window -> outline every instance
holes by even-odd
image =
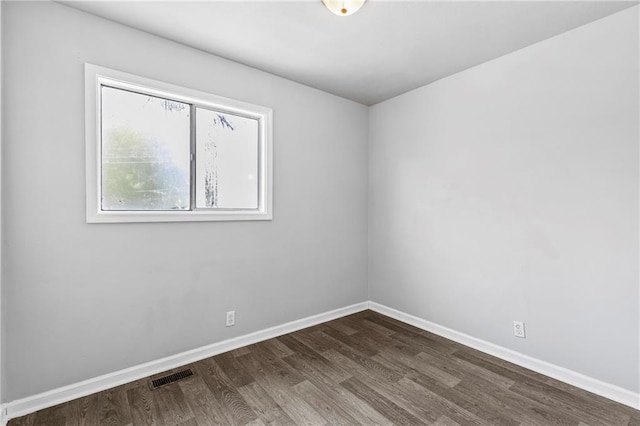
[[[272,179],[271,160],[271,109],[233,100],[92,65],[85,64],[86,104],[87,222],[151,222],[237,220],[270,220]]]

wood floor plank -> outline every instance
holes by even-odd
[[[66,418],[65,417],[55,413],[47,413],[45,414],[41,413],[35,416],[33,423],[36,426],[43,426],[47,425],[54,426],[65,426],[66,422]]]
[[[452,420],[445,416],[441,416],[437,421],[432,424],[432,426],[461,426],[460,424]]]
[[[549,377],[542,376],[544,379],[540,381],[557,389],[562,390],[570,394],[573,394],[576,398],[580,398],[583,404],[588,402],[595,404],[606,411],[610,405],[611,401],[601,396],[591,393],[587,391]],[[636,416],[640,416],[640,411],[627,406],[620,405],[619,408],[620,413],[625,415],[632,419]]]
[[[352,360],[335,351],[328,351],[324,354],[336,363],[353,372],[354,377],[368,387],[374,390],[384,398],[420,420],[422,422],[429,423],[437,419],[433,407],[425,403],[427,401],[417,401],[415,395],[407,393],[400,384],[400,380],[391,380],[387,377],[374,374]],[[398,373],[398,377],[402,377],[402,373]]]
[[[353,328],[350,327],[345,321],[341,321],[341,319],[337,319],[339,320],[336,320],[325,323],[325,325],[333,328],[341,332],[346,335],[351,335],[357,332],[357,330]]]
[[[127,390],[127,399],[130,409],[133,426],[151,426],[160,423],[161,419],[158,414],[157,409],[150,394],[152,392],[147,385],[138,383],[138,386],[131,388]]]
[[[293,389],[323,417],[328,424],[357,424],[357,421],[340,406],[343,404],[337,404],[330,398],[321,391],[317,387],[307,380],[294,386]]]
[[[220,368],[231,381],[231,382],[234,387],[242,387],[254,381],[254,380],[246,371],[231,353],[224,353],[216,356],[215,360]]]
[[[519,397],[508,390],[477,377],[469,376],[455,386],[455,390],[464,394],[471,395],[481,401],[485,406],[492,407],[495,411],[500,412],[524,424],[542,424],[565,425],[574,425],[578,423],[579,419],[561,412],[555,411],[544,405],[528,399]]]
[[[371,359],[375,360],[379,362],[383,359],[387,359],[392,358],[398,361],[404,365],[429,377],[447,387],[452,387],[458,384],[462,379],[447,372],[433,365],[425,362],[419,358],[410,356],[402,352],[394,350],[393,348],[388,348]],[[407,370],[400,370],[397,374],[401,374]]]
[[[94,406],[93,408],[92,403],[95,393],[94,395],[90,395],[86,397],[80,398],[78,401],[78,426],[89,426],[88,419],[92,414],[94,410]]]
[[[534,380],[528,380],[523,382],[517,382],[510,388],[512,392],[516,393],[543,404],[551,407],[560,413],[565,413],[573,415],[589,424],[613,424],[611,425],[625,424],[629,422],[629,416],[621,411],[616,412],[604,409],[593,401],[578,398],[566,392]]]
[[[281,425],[294,425],[294,422],[286,413],[274,400],[270,394],[255,381],[238,389],[240,393],[252,408],[266,424]]]
[[[544,405],[551,405],[559,412],[585,419],[587,423],[594,424],[600,423],[617,425],[627,423],[629,418],[622,410],[612,413],[607,410],[605,400],[594,396],[587,398],[583,395],[557,388],[547,382],[547,377],[535,372],[519,367],[478,351],[470,349],[454,352],[453,357],[465,360],[514,381],[513,385],[508,388],[512,391]]]
[[[358,424],[375,424],[379,425],[392,423],[391,421],[380,414],[371,407],[354,397],[351,393],[345,391],[341,386],[336,384],[348,379],[352,377],[351,374],[344,373],[336,375],[331,373],[339,370],[334,366],[329,368],[330,363],[314,364],[314,360],[305,356],[304,354],[296,354],[283,359],[298,371],[299,371],[311,382],[315,384],[335,405],[339,405],[352,417],[356,420]]]
[[[197,364],[197,370],[216,400],[223,409],[223,415],[227,418],[228,424],[237,425],[243,425],[249,423],[257,418],[257,414],[250,408],[234,386],[232,381],[228,378],[217,362],[215,358],[209,358]]]
[[[244,355],[250,352],[250,349],[247,347],[242,347],[229,352],[235,357],[239,357],[238,356]]]
[[[336,329],[331,327],[326,327],[321,331],[325,334],[341,342],[345,345],[355,350],[360,354],[370,357],[375,355],[380,351],[372,341],[365,341],[354,335],[347,335]]]
[[[638,413],[630,416],[630,419],[627,426],[640,426],[640,413]]]
[[[216,399],[214,395],[200,376],[196,376],[191,380],[178,382],[178,384],[182,390],[186,403],[190,406],[196,421],[199,425],[225,425],[229,422],[223,413],[225,411]]]
[[[445,413],[434,422],[436,423],[444,417],[452,422],[455,418],[455,423],[464,426],[489,426],[490,424],[474,414],[453,403],[449,400],[439,395],[411,380],[407,378],[403,378],[399,383],[406,391],[415,397],[427,402],[429,406],[433,408],[436,413]]]
[[[311,358],[321,360],[319,359],[323,359],[319,352],[316,351],[291,335],[285,335],[274,339],[276,341],[288,350],[289,354],[281,358],[283,358],[294,355],[304,355]]]
[[[494,410],[486,409],[482,403],[472,396],[462,394],[449,387],[442,384],[434,379],[406,366],[396,359],[388,357],[375,357],[382,362],[386,362],[390,369],[395,364],[397,371],[405,371],[406,377],[427,389],[452,403],[459,408],[476,416],[484,422],[493,425],[515,425],[520,424],[513,419]]]
[[[315,358],[303,353],[300,353],[283,358],[283,360],[308,380],[312,380],[315,382],[323,382],[329,385],[339,383],[353,376],[344,370],[337,367],[330,361],[323,357],[319,359]]]
[[[452,357],[464,360],[475,365],[483,368],[486,370],[491,371],[503,377],[505,377],[515,382],[523,382],[531,378],[526,373],[526,372],[508,368],[505,366],[493,361],[478,357],[474,351],[466,350],[461,350],[453,353]]]
[[[196,420],[192,418],[184,421],[178,424],[175,425],[177,426],[199,426]]]
[[[13,419],[9,421],[10,426],[32,426],[34,425],[34,421],[37,414],[37,411],[36,413],[32,413],[18,418]]]
[[[314,372],[320,373],[315,377],[321,380],[327,380],[338,383],[351,377],[351,374],[344,372],[344,370],[337,368],[333,363],[323,356],[296,339],[290,336],[282,336],[278,339],[292,349],[293,354],[282,359],[293,367],[297,371],[301,372],[308,379],[306,371],[294,366],[290,361],[299,359],[303,363],[296,364],[299,366],[307,366]]]
[[[580,389],[372,311],[364,311],[205,359],[189,365],[10,420],[9,426],[108,426],[319,425],[330,424],[472,426],[517,425],[640,426],[640,412]],[[149,380],[190,367],[195,374],[158,388],[151,388]]]
[[[421,352],[415,356],[420,361],[433,366],[442,370],[453,376],[461,379],[470,374],[488,380],[505,388],[508,388],[513,385],[515,381],[500,375],[464,360],[455,357],[429,354]]]
[[[376,407],[376,410],[389,419],[393,419],[393,421],[402,424],[418,425],[427,423],[420,420],[393,402],[383,396],[354,377],[341,383],[344,388],[370,405]]]
[[[291,387],[303,381],[302,377],[298,380],[292,382],[291,376],[286,370],[291,368],[279,366],[275,369],[271,369],[274,365],[273,361],[267,361],[252,350],[251,353],[238,358],[244,366],[259,384],[286,413],[296,424],[324,424],[324,419],[317,411],[299,396]]]
[[[444,356],[448,356],[461,348],[455,346],[455,342],[443,342],[439,339],[435,339],[431,336],[426,336],[418,334],[396,333],[390,337],[392,338],[413,346],[423,352],[436,355]]]
[[[195,419],[195,415],[187,403],[181,390],[177,383],[173,383],[153,390],[153,400],[156,412],[160,414],[156,419],[156,424],[166,426],[176,426]]]
[[[252,355],[258,358],[266,371],[268,371],[272,374],[277,376],[279,381],[283,382],[283,385],[289,386],[293,386],[303,381],[304,377],[296,371],[290,367],[273,353],[267,346],[257,346],[257,349],[253,351]]]
[[[88,396],[89,400],[87,406],[87,415],[85,421],[85,425],[103,426],[120,425],[127,426],[132,424],[130,409],[127,399],[125,390],[121,386]]]
[[[346,345],[339,341],[334,339],[333,346],[335,348],[327,352],[335,351],[339,353],[360,366],[359,369],[364,369],[376,375],[383,377],[388,380],[393,381],[398,381],[401,377],[391,370],[386,368],[379,363],[368,357],[360,353],[355,349]],[[324,335],[330,339],[334,338]],[[320,334],[324,334],[321,331]]]
[[[278,338],[275,338],[261,343],[266,347],[279,358],[281,358],[295,354],[291,349],[281,343]]]
[[[411,388],[411,392],[424,398],[425,403],[428,401],[431,406],[438,412],[448,415],[457,421],[464,425],[483,425],[488,426],[492,424],[477,415],[478,410],[475,406],[470,412],[462,406],[471,406],[464,399],[460,399],[451,388],[438,382],[432,378],[424,375],[419,371],[413,369],[397,359],[391,358],[380,354],[376,358],[380,363],[392,369],[405,376],[398,382],[407,388]],[[460,405],[453,401],[463,401],[464,403]]]
[[[378,335],[388,336],[395,333],[395,332],[377,324],[373,322],[367,321],[364,320],[364,316],[351,315],[340,319],[343,322],[348,326],[353,329],[360,332],[366,331],[375,333]]]
[[[305,330],[293,333],[288,335],[303,343],[317,352],[320,353],[333,349],[333,342],[324,335],[319,332],[316,328],[315,330],[310,330],[306,333]]]
[[[410,339],[414,339],[413,341],[418,344],[428,342],[431,347],[438,348],[445,353],[449,353],[455,350],[459,349],[459,345],[456,343],[420,329],[414,327],[391,318],[385,317],[381,315],[370,315],[365,318],[366,321],[374,322],[396,332],[395,336],[401,336]]]
[[[78,426],[78,412],[80,404],[80,400],[75,400],[68,403],[54,406],[47,410],[42,410],[34,414],[30,421],[26,423],[34,426],[49,425],[56,426],[60,425],[64,426],[68,425],[73,426]]]
[[[412,343],[408,344],[393,338],[390,336],[371,329],[358,330],[359,331],[351,336],[352,338],[361,340],[365,343],[375,348],[377,352],[392,348],[395,350],[405,353],[410,356],[414,356],[421,352],[419,348]]]

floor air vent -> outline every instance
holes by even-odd
[[[182,379],[193,375],[193,372],[189,369],[185,369],[187,370],[180,371],[176,373],[159,378],[152,381],[152,387],[157,388],[164,385],[175,382]]]

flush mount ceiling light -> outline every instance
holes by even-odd
[[[358,11],[362,7],[366,0],[322,0],[322,3],[333,13],[339,16],[348,16]]]

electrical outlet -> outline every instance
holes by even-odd
[[[526,338],[525,331],[525,326],[524,322],[520,321],[514,321],[516,320],[513,321],[514,335],[517,337],[522,338]]]
[[[235,324],[235,311],[228,311],[226,314],[226,325],[227,327],[236,325]]]

